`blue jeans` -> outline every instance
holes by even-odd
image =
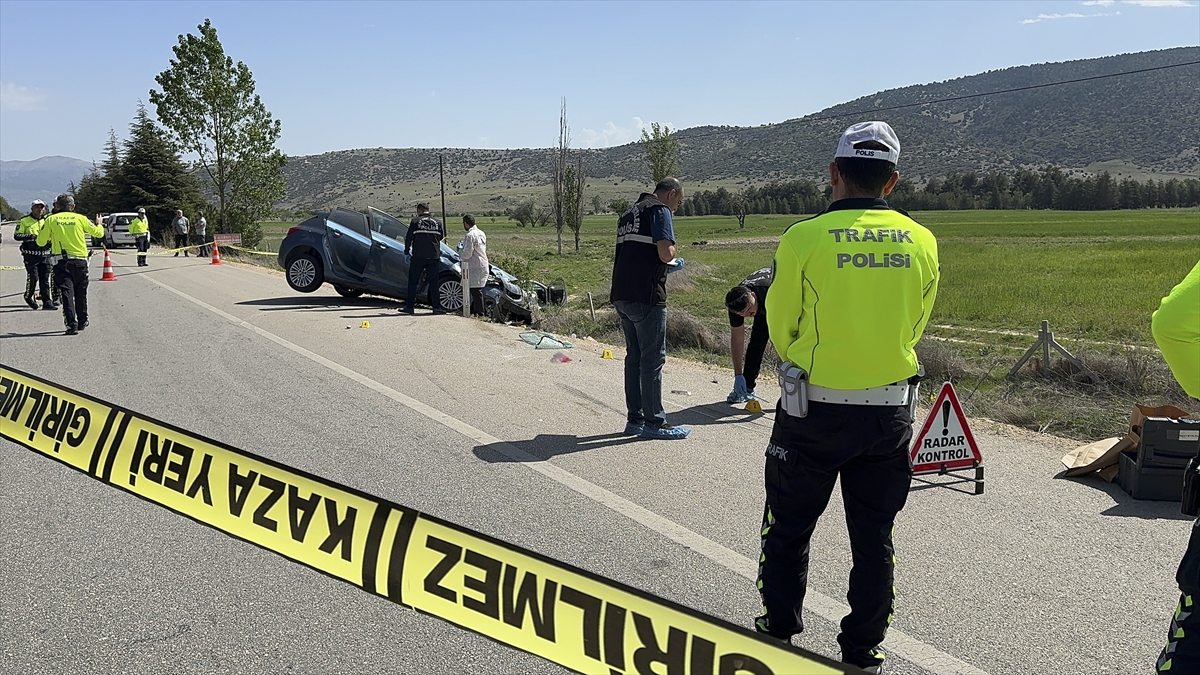
[[[662,371],[666,356],[666,307],[626,301],[614,301],[614,305],[619,316],[626,341],[627,355],[625,360],[624,379],[628,422],[652,428],[658,428],[664,426],[666,417],[662,402]]]

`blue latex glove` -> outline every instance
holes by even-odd
[[[457,253],[461,254],[465,244],[465,240],[458,242],[456,249],[455,249]]]
[[[747,390],[745,378],[742,374],[734,377],[734,388],[727,398],[727,402],[734,403],[739,403],[746,402],[755,396]]]
[[[685,265],[684,260],[680,257],[676,257],[668,267],[668,274],[676,272],[680,270],[684,269]]]
[[[410,265],[411,263],[411,256],[407,251],[404,255],[406,265]]]

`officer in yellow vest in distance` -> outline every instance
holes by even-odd
[[[29,215],[22,217],[16,228],[14,238],[21,242],[20,247],[27,273],[27,282],[24,299],[31,309],[38,309],[36,298],[39,284],[43,310],[56,310],[58,299],[57,289],[50,283],[49,247],[38,247],[35,241],[45,219],[45,203],[39,199],[32,202]]]
[[[146,212],[144,208],[139,208],[137,215],[130,223],[128,227],[128,233],[135,238],[135,244],[138,251],[137,262],[138,266],[148,266],[145,254],[149,247],[149,231],[148,222],[146,218]]]
[[[38,246],[50,245],[51,259],[54,263],[54,282],[61,295],[61,303],[67,335],[73,335],[88,327],[87,289],[88,285],[88,252],[86,236],[103,237],[105,231],[85,217],[73,212],[75,205],[73,197],[67,194],[60,194],[55,201],[56,212],[45,219],[36,240]]]
[[[897,183],[900,142],[890,126],[880,121],[855,124],[843,133],[829,169],[834,201],[821,215],[792,225],[782,236],[776,253],[774,278],[765,301],[770,338],[783,363],[780,369],[781,397],[766,454],[765,483],[767,502],[761,527],[762,543],[758,582],[765,612],[754,621],[757,630],[785,641],[804,629],[802,612],[808,574],[810,538],[839,478],[853,558],[847,597],[851,612],[841,621],[838,639],[843,662],[881,674],[885,655],[879,650],[894,612],[894,552],[892,534],[895,517],[906,503],[911,479],[909,447],[919,365],[914,351],[930,316],[936,294],[939,272],[936,240],[927,229],[889,206],[885,199]]]

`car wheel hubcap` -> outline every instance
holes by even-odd
[[[315,266],[312,261],[306,258],[302,258],[293,262],[289,269],[289,277],[293,284],[301,287],[309,285],[314,281],[316,274]]]
[[[458,310],[462,308],[462,286],[460,282],[451,280],[442,284],[440,288],[440,300],[443,307],[449,310]]]

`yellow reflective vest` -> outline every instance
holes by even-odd
[[[48,241],[51,245],[51,254],[55,256],[62,254],[85,259],[88,253],[85,235],[103,237],[104,230],[82,215],[68,211],[50,215],[44,221],[37,238],[37,246],[45,246]]]
[[[35,238],[39,231],[42,223],[44,219],[39,219],[35,218],[31,215],[26,215],[20,219],[14,233],[15,239],[23,241],[29,238]]]
[[[1168,296],[1161,301],[1160,307],[1152,316],[1152,330],[1153,336],[1177,381],[1188,395],[1194,398],[1200,398],[1200,263],[1197,263],[1181,283],[1175,286]]]
[[[149,229],[147,220],[139,216],[134,218],[129,224],[128,229],[129,235],[133,236],[148,233]]]
[[[884,199],[846,199],[835,202],[819,216],[792,225],[783,235],[775,257],[774,281],[766,299],[768,332],[780,357],[807,371],[812,384],[837,389],[864,389],[895,383],[916,374],[918,365],[914,349],[929,319],[936,295],[939,272],[936,240],[930,231],[904,214],[890,209]]]

